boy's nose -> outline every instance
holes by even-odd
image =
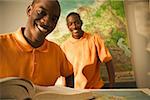
[[[72,25],[72,28],[76,29],[74,28],[76,28],[76,24],[74,22]]]
[[[43,25],[45,25],[49,26],[49,24],[50,22],[51,24],[50,19],[48,16],[44,16],[44,17],[40,19],[42,20],[40,20]]]

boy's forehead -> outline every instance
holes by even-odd
[[[60,11],[60,6],[58,1],[56,0],[36,0],[36,2],[33,2],[35,3],[31,6],[36,7],[42,7],[48,10],[48,9],[52,10],[53,7],[54,9],[54,10],[58,11],[56,10]]]
[[[77,15],[73,14],[74,15],[71,15],[67,18],[70,19],[80,19]]]

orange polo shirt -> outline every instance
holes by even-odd
[[[54,43],[47,40],[45,40],[42,46],[38,48],[34,48],[30,46],[24,38],[22,34],[22,30],[23,28],[20,29],[16,31],[18,32],[13,32],[9,34],[0,34],[0,78],[9,77],[22,77],[31,80],[34,84],[39,85],[47,86],[48,85],[53,85],[56,83],[55,82],[59,76],[63,76],[65,77],[71,75],[73,72],[71,65],[70,67],[63,52],[59,46]]]
[[[87,33],[84,33],[83,37],[79,38],[81,39],[76,39],[72,38],[72,37],[67,40],[62,44],[62,48],[65,53],[67,57],[67,58],[73,66],[74,70],[75,82],[75,88],[82,88],[80,89],[87,88],[91,88],[89,89],[96,88],[101,88],[104,84],[101,78],[100,73],[100,65],[99,58],[101,62],[106,62],[112,59],[112,57],[109,52],[107,48],[104,46],[104,42],[98,34],[93,35],[93,36]]]

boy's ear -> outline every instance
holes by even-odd
[[[31,14],[32,6],[30,4],[26,10],[27,15],[30,16]]]

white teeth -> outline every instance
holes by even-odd
[[[73,30],[74,34],[75,33],[79,30]]]
[[[43,32],[47,32],[47,30],[42,27],[39,25],[37,26],[39,30]]]

